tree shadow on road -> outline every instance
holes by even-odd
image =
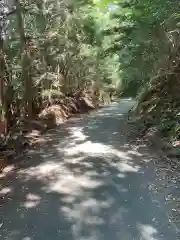
[[[121,113],[115,103],[111,108],[101,109],[98,113],[86,116],[81,119],[72,120],[47,134],[51,141],[44,144],[38,149],[31,149],[17,171],[6,176],[2,181],[0,210],[1,222],[0,234],[1,239],[22,240],[50,240],[62,239],[71,240],[110,240],[129,240],[133,239],[156,240],[162,240],[176,239],[174,231],[169,224],[166,214],[166,209],[160,196],[155,194],[151,187],[156,175],[152,159],[154,156],[147,153],[147,147],[139,146],[134,142],[130,142],[128,135],[129,130],[125,122],[124,112]]]

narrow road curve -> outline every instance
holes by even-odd
[[[128,139],[129,127],[126,123],[125,115],[134,103],[127,99],[77,119],[73,119],[56,129],[49,132],[45,137],[46,142],[42,143],[40,148],[29,151],[19,170],[0,181],[1,187],[0,193],[1,197],[0,208],[0,239],[5,240],[55,240],[59,239],[66,240],[177,240],[176,229],[169,220],[168,213],[168,208],[164,199],[164,188],[160,192],[156,191],[160,186],[158,172],[153,161],[157,156],[146,146],[137,145]]]

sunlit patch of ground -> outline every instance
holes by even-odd
[[[141,240],[157,240],[160,239],[156,237],[156,236],[158,232],[155,228],[150,225],[138,224],[138,228],[141,236]]]

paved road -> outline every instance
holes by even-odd
[[[161,187],[161,192],[157,191],[160,187],[160,182],[159,174],[153,162],[156,157],[152,151],[144,146],[138,146],[129,141],[128,134],[129,130],[125,120],[125,114],[134,102],[127,100],[122,100],[119,104],[115,103],[80,119],[74,119],[47,134],[45,139],[50,141],[41,144],[41,148],[29,151],[28,156],[29,160],[21,164],[21,168],[15,174],[11,174],[1,181],[3,185],[0,192],[2,198],[0,204],[0,239],[5,240],[55,240],[59,239],[66,240],[172,240],[177,239],[175,227],[169,222],[167,206],[164,197],[166,190]]]

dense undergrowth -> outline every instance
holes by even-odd
[[[120,70],[120,76],[123,83],[123,88],[122,95],[129,95],[137,97],[137,103],[132,112],[138,118],[142,120],[141,131],[144,134],[148,132],[148,129],[156,129],[163,137],[167,137],[170,141],[178,143],[180,139],[180,96],[179,92],[180,88],[180,70],[179,61],[180,57],[179,52],[180,46],[179,42],[180,36],[180,5],[179,1],[158,0],[154,2],[150,0],[128,1],[114,1],[113,9],[111,13],[111,18],[114,22],[114,28],[106,30],[108,36],[114,36],[114,43],[110,50],[119,52]]]
[[[153,79],[152,84],[146,92],[143,98],[138,102],[138,106],[134,110],[135,114],[140,117],[140,119],[144,121],[144,127],[148,129],[149,128],[155,126],[162,136],[168,137],[172,140],[180,140],[180,97],[179,93],[180,87],[179,75],[178,72],[168,75],[166,75]]]

